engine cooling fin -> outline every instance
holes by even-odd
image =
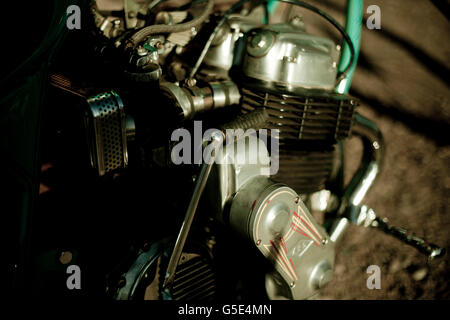
[[[279,129],[279,172],[272,178],[288,185],[300,194],[308,194],[324,189],[332,173],[335,151],[335,145],[337,141],[348,137],[351,130],[355,109],[358,105],[358,101],[350,96],[328,92],[306,91],[296,94],[284,92],[280,93],[258,87],[252,88],[242,88],[242,96],[241,113],[246,114],[262,109],[267,111],[268,117],[266,124],[266,129]]]
[[[280,164],[278,173],[273,178],[278,181],[287,184],[299,194],[309,194],[324,189],[332,171],[334,156],[334,149],[323,151],[286,150],[281,149],[279,153],[279,162]]]
[[[280,129],[279,137],[280,141],[284,140],[334,142],[348,137],[350,132],[355,108],[358,105],[357,100],[345,95],[333,94],[320,94],[304,96],[300,95],[277,94],[266,92],[251,90],[243,88],[242,107],[242,111],[244,114],[263,107],[267,110],[269,117],[267,124],[267,129]]]
[[[122,273],[120,272],[111,277],[111,291],[115,299],[120,300],[159,300],[196,301],[206,302],[214,300],[216,297],[217,278],[215,269],[212,262],[212,257],[210,252],[210,248],[199,243],[189,243],[187,248],[182,254],[176,270],[174,281],[169,290],[163,289],[163,284],[167,269],[169,252],[170,254],[172,247],[169,240],[165,239],[153,243],[148,245],[146,251],[140,252],[126,272]]]
[[[177,268],[171,292],[172,299],[180,301],[211,301],[214,299],[216,292],[216,276],[211,265],[206,258],[195,254],[183,254],[181,258],[183,261]]]

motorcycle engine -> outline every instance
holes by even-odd
[[[228,15],[221,25],[221,8],[212,1],[124,1],[118,8],[98,0],[85,12],[86,28],[69,35],[51,75],[52,95],[44,138],[48,141],[43,163],[51,163],[52,180],[42,182],[51,190],[41,195],[40,211],[56,213],[58,206],[73,202],[69,216],[80,220],[58,239],[57,251],[73,252],[73,262],[88,274],[87,286],[93,293],[117,299],[213,300],[225,297],[273,299],[306,299],[312,297],[332,279],[334,264],[334,245],[324,227],[314,218],[336,209],[334,194],[339,192],[340,149],[337,142],[349,137],[357,101],[350,96],[335,93],[340,47],[329,39],[309,34],[299,16],[281,24],[263,24],[264,9],[259,2],[252,2]],[[210,141],[203,132],[216,127],[222,132],[253,129],[253,134],[238,134],[230,140],[227,135],[222,148],[214,153],[215,161],[209,166],[203,193],[196,194],[197,184],[201,185],[204,161],[201,157]],[[180,228],[188,223],[189,227],[178,258],[174,275],[166,272],[180,237]],[[186,220],[193,194],[199,198],[194,218]],[[256,153],[267,161],[244,161]],[[47,242],[37,249],[47,252]],[[171,275],[171,286],[163,284]]]

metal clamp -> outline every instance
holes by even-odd
[[[241,96],[238,88],[236,84],[230,81],[216,82],[210,82],[207,86],[201,87],[196,86],[194,80],[191,85],[180,87],[173,83],[167,82],[162,82],[160,86],[162,94],[174,103],[181,108],[181,113],[185,119],[192,119],[196,114],[211,110],[238,104],[240,101]]]

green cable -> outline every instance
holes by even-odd
[[[335,90],[339,93],[348,93],[356,67],[360,49],[362,25],[363,13],[363,0],[347,0],[346,31],[350,38],[354,46],[355,53],[354,54],[354,60],[353,64],[347,72],[345,77],[338,85]],[[339,62],[338,71],[342,72],[350,62],[351,52],[348,44],[345,42],[342,50],[342,54]],[[277,0],[268,0],[267,4],[267,8],[269,15],[273,15],[278,7],[279,1]]]
[[[339,83],[335,90],[338,93],[345,94],[349,91],[356,66],[360,50],[361,36],[362,31],[363,9],[363,0],[348,0],[347,5],[346,27],[346,31],[353,43],[355,52],[354,53],[354,60],[353,64],[348,71],[345,78]],[[349,47],[347,43],[344,43],[341,56],[338,67],[338,71],[342,72],[343,70],[348,64],[350,60],[350,55],[351,55]]]
[[[269,0],[267,3],[267,9],[269,13],[269,15],[273,15],[278,7],[279,1],[277,0]]]

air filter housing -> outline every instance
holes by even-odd
[[[109,172],[119,168],[125,168],[128,164],[127,140],[126,131],[126,117],[122,100],[115,92],[111,91],[100,94],[90,98],[87,100],[88,106],[88,110],[86,111],[84,120],[90,153],[90,158],[91,166],[97,170],[99,175],[102,176]]]

